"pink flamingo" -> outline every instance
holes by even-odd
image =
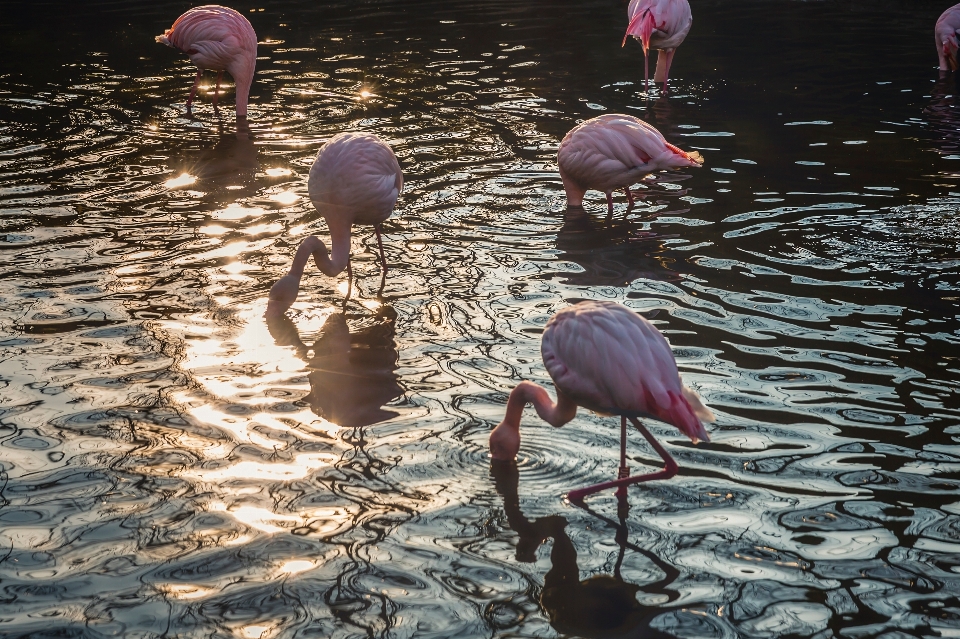
[[[697,167],[703,164],[704,158],[696,151],[688,153],[669,143],[656,128],[633,116],[621,114],[606,114],[583,122],[569,131],[561,143],[557,156],[560,173],[566,193],[568,206],[580,207],[586,190],[593,189],[603,191],[607,198],[609,216],[613,213],[612,191],[623,187],[632,208],[634,202],[629,186],[654,171],[685,167]]]
[[[944,11],[937,21],[935,29],[935,38],[939,59],[939,69],[943,71],[950,70],[954,71],[958,69],[957,53],[958,49],[958,31],[960,31],[960,3]]]
[[[325,219],[331,236],[331,251],[329,255],[323,242],[315,236],[306,237],[297,249],[290,271],[273,285],[270,292],[267,315],[283,314],[297,298],[304,267],[312,255],[318,269],[327,276],[334,277],[347,268],[348,280],[352,283],[352,271],[350,265],[350,244],[352,224],[373,224],[376,233],[382,270],[381,291],[385,280],[387,268],[381,235],[381,223],[391,215],[403,184],[403,175],[393,150],[375,135],[363,133],[339,133],[323,145],[309,173],[308,190],[313,204]]]
[[[628,37],[632,36],[641,42],[645,58],[645,90],[649,89],[648,51],[652,48],[659,50],[655,75],[655,82],[662,82],[666,92],[669,72],[675,50],[684,40],[692,25],[692,15],[688,0],[631,0],[628,9],[629,24],[622,43],[624,47]]]
[[[234,9],[217,5],[206,5],[191,9],[180,16],[164,34],[156,37],[156,41],[187,53],[198,69],[195,80],[186,103],[188,114],[204,70],[209,69],[219,72],[212,106],[216,108],[223,71],[227,71],[236,81],[236,112],[238,117],[246,117],[249,93],[254,74],[257,54],[257,37],[249,21]]]
[[[520,447],[520,421],[525,404],[532,403],[540,417],[556,428],[574,419],[578,405],[605,415],[621,415],[620,467],[618,479],[572,491],[568,494],[569,500],[578,501],[595,492],[616,487],[618,495],[624,495],[629,484],[675,476],[678,467],[672,457],[636,418],[650,416],[673,425],[695,442],[710,439],[700,420],[714,421],[713,415],[694,392],[682,384],[673,355],[665,338],[649,321],[620,304],[602,301],[585,301],[559,311],[548,322],[542,336],[541,351],[545,366],[556,387],[557,403],[553,403],[545,389],[529,381],[522,381],[510,394],[504,419],[491,433],[489,441],[492,458],[513,461]],[[663,459],[665,466],[660,472],[630,477],[626,461],[626,421],[628,417]]]

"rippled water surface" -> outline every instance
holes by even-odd
[[[939,79],[931,30],[946,2],[740,0],[692,0],[695,26],[675,57],[671,93],[643,92],[640,45],[620,46],[627,7],[620,0],[441,2],[238,2],[261,39],[248,131],[235,125],[231,84],[219,115],[211,109],[212,73],[190,119],[183,105],[194,71],[185,57],[152,41],[189,4],[163,1],[38,2],[0,14],[0,504],[0,635],[14,637],[927,637],[960,635],[960,257],[960,111],[954,77]],[[682,466],[676,479],[633,487],[624,517],[611,493],[592,497],[586,510],[563,501],[567,490],[613,477],[617,463],[617,423],[587,412],[557,431],[528,411],[518,466],[491,469],[485,441],[520,378],[550,384],[539,356],[539,332],[552,313],[578,299],[617,299],[653,320],[670,339],[685,379],[718,415],[710,443],[694,446],[673,428],[650,424]],[[310,271],[287,321],[265,323],[266,295],[304,236],[327,231],[305,194],[308,168],[326,138],[346,130],[375,132],[394,146],[407,180],[395,215],[383,227],[390,273],[381,299],[373,229],[358,227],[353,242],[356,288],[344,315],[339,312],[347,282]],[[585,218],[567,212],[554,157],[560,138],[577,122],[607,111],[645,117],[677,145],[704,154],[704,168],[660,177],[631,212],[621,194],[609,222],[602,193],[588,193]],[[629,448],[635,469],[656,466],[655,454],[634,434]]]

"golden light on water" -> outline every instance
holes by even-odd
[[[300,196],[291,191],[282,191],[284,192],[275,193],[270,196],[270,199],[284,205],[288,205],[292,204],[300,199]]]
[[[373,96],[373,95],[370,91],[366,90],[361,90],[360,95],[363,99]]]
[[[265,639],[271,628],[270,626],[262,625],[249,625],[251,626],[246,626],[240,629],[240,635],[246,639]]]
[[[195,183],[197,179],[196,177],[187,173],[183,173],[177,177],[167,180],[164,184],[165,188],[170,189],[177,188]]]
[[[292,171],[286,168],[275,167],[266,169],[265,174],[271,177],[277,177],[291,175]]]
[[[240,220],[255,216],[263,215],[267,212],[259,207],[245,207],[238,203],[234,202],[223,209],[213,212],[212,218],[219,220]]]

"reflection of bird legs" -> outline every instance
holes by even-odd
[[[678,467],[675,461],[663,447],[636,418],[630,417],[629,419],[661,457],[665,463],[663,470],[648,474],[622,478],[571,491],[568,495],[568,499],[572,502],[581,501],[584,497],[609,488],[617,488],[618,492],[628,486],[636,483],[673,477],[677,474]],[[621,467],[620,472],[624,473],[625,463],[625,441],[626,437],[625,418],[623,418],[621,429]]]
[[[676,567],[671,565],[659,556],[629,541],[625,516],[618,515],[619,523],[599,513],[582,503],[578,503],[577,506],[594,517],[602,521],[616,530],[615,540],[620,547],[618,559],[615,565],[615,575],[619,576],[619,568],[627,548],[639,553],[646,557],[664,573],[664,578],[656,582],[644,586],[640,589],[649,593],[664,593],[668,595],[668,603],[679,599],[679,594],[676,590],[665,588],[679,578],[680,572]]]
[[[201,78],[203,71],[203,69],[198,68],[194,83],[191,89],[186,102],[186,110],[188,114],[191,113],[192,107],[192,103],[198,88]]]

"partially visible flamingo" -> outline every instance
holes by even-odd
[[[567,495],[573,502],[606,488],[618,488],[617,495],[625,495],[626,485],[675,476],[678,466],[671,456],[636,418],[649,416],[671,424],[696,442],[710,439],[700,420],[713,421],[713,415],[696,394],[681,382],[674,357],[665,338],[649,321],[620,304],[603,301],[585,301],[559,311],[548,322],[542,336],[541,351],[545,366],[556,387],[557,402],[553,403],[545,389],[529,381],[522,381],[510,394],[504,419],[491,433],[489,441],[492,458],[513,461],[520,448],[520,422],[525,404],[532,403],[540,417],[557,428],[574,419],[578,405],[602,414],[621,416],[620,466],[618,479],[572,491]],[[666,463],[664,469],[658,472],[630,477],[626,460],[626,419],[633,423]]]
[[[568,206],[580,207],[586,190],[593,189],[606,193],[609,216],[613,213],[612,191],[623,188],[632,207],[633,199],[629,186],[654,171],[686,167],[700,167],[705,159],[696,151],[688,153],[669,143],[657,129],[636,117],[622,114],[605,114],[581,123],[567,133],[560,145],[557,158],[561,177],[565,188]]]
[[[381,235],[381,223],[391,215],[403,184],[403,175],[393,150],[375,135],[364,133],[339,133],[323,145],[309,173],[308,191],[313,204],[326,221],[331,237],[331,251],[329,255],[323,242],[314,235],[304,239],[298,249],[289,273],[276,282],[271,290],[267,314],[283,314],[296,300],[304,267],[312,255],[319,271],[333,278],[346,268],[351,282],[350,245],[352,224],[373,224],[376,233],[382,270],[381,289],[385,280],[387,268]]]
[[[960,3],[944,11],[937,21],[935,29],[935,38],[939,59],[939,69],[943,71],[950,70],[956,71],[958,67],[957,53],[958,49],[958,31],[960,31]]]
[[[645,58],[645,90],[649,90],[649,77],[648,52],[650,48],[659,50],[654,82],[662,82],[666,92],[669,72],[675,50],[684,40],[692,25],[692,15],[688,0],[631,0],[628,9],[629,24],[622,43],[624,47],[628,37],[632,36],[641,42]]]
[[[254,74],[257,54],[257,37],[251,24],[243,15],[233,9],[217,5],[206,5],[193,8],[182,14],[164,34],[156,37],[156,41],[187,53],[198,69],[195,80],[186,103],[188,114],[204,70],[209,69],[218,72],[213,104],[216,108],[223,71],[227,71],[236,81],[236,112],[238,117],[246,117],[249,94]]]

